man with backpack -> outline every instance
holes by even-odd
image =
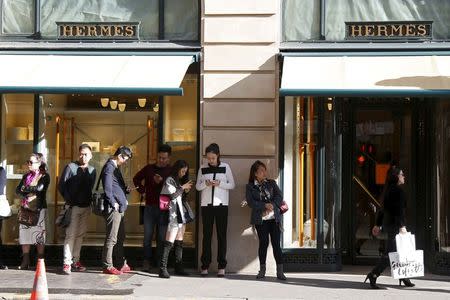
[[[92,194],[92,190],[94,186],[96,177],[96,171],[94,167],[88,164],[92,157],[92,152],[91,147],[87,144],[81,144],[79,147],[79,157],[78,161],[69,163],[64,169],[58,183],[58,189],[64,198],[66,207],[69,206],[71,210],[70,218],[70,222],[66,230],[64,245],[64,251],[63,274],[70,275],[71,271],[76,271],[80,272],[87,271],[80,261],[80,252],[84,236],[87,230],[88,220],[91,210]]]

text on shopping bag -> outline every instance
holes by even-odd
[[[423,250],[416,250],[413,255],[406,260],[401,262],[399,259],[399,256],[397,252],[393,252],[389,253],[389,257],[391,270],[391,276],[396,279],[410,278],[415,277],[419,277],[424,276]]]

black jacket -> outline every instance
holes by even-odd
[[[90,166],[84,169],[80,167],[79,162],[72,162],[67,165],[64,169],[60,178],[58,185],[58,189],[61,194],[64,198],[66,203],[73,206],[86,207],[90,206],[92,199],[92,190],[94,186],[96,177],[96,171],[94,167]]]
[[[105,195],[105,199],[111,207],[114,207],[115,202],[119,204],[119,212],[124,212],[127,208],[127,200],[126,196],[127,192],[125,183],[120,170],[114,163],[110,158],[106,163],[103,170],[102,177],[102,182]]]
[[[263,212],[265,211],[265,204],[272,203],[274,210],[275,221],[280,223],[281,219],[280,208],[282,204],[283,197],[281,192],[278,186],[274,180],[269,179],[263,182],[261,186],[253,183],[248,183],[246,186],[246,199],[249,206],[252,209],[250,223],[255,225],[262,224],[263,220],[262,219]],[[261,189],[267,191],[267,196],[262,195]]]
[[[406,195],[402,188],[398,185],[395,185],[388,188],[385,193],[382,213],[378,215],[377,220],[377,226],[381,226],[381,225],[395,229],[405,226]]]
[[[36,186],[25,186],[26,178],[29,173],[23,175],[22,179],[16,189],[16,194],[23,198],[30,194],[35,194],[37,203],[36,202],[37,209],[47,208],[46,195],[47,190],[50,183],[50,176],[46,173],[42,175],[38,182]]]

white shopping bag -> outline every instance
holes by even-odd
[[[401,262],[405,262],[412,256],[413,256],[416,249],[415,242],[415,236],[409,232],[405,233],[399,234],[397,234],[395,238],[396,238],[396,242],[397,252],[399,257],[399,261]]]
[[[391,276],[396,279],[410,278],[415,277],[419,277],[424,276],[424,272],[423,251],[421,250],[415,250],[407,259],[405,262],[400,262],[398,252],[390,252],[389,256],[391,271]]]

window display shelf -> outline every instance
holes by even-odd
[[[19,180],[22,179],[23,175],[24,174],[7,174],[7,179],[15,179]]]

